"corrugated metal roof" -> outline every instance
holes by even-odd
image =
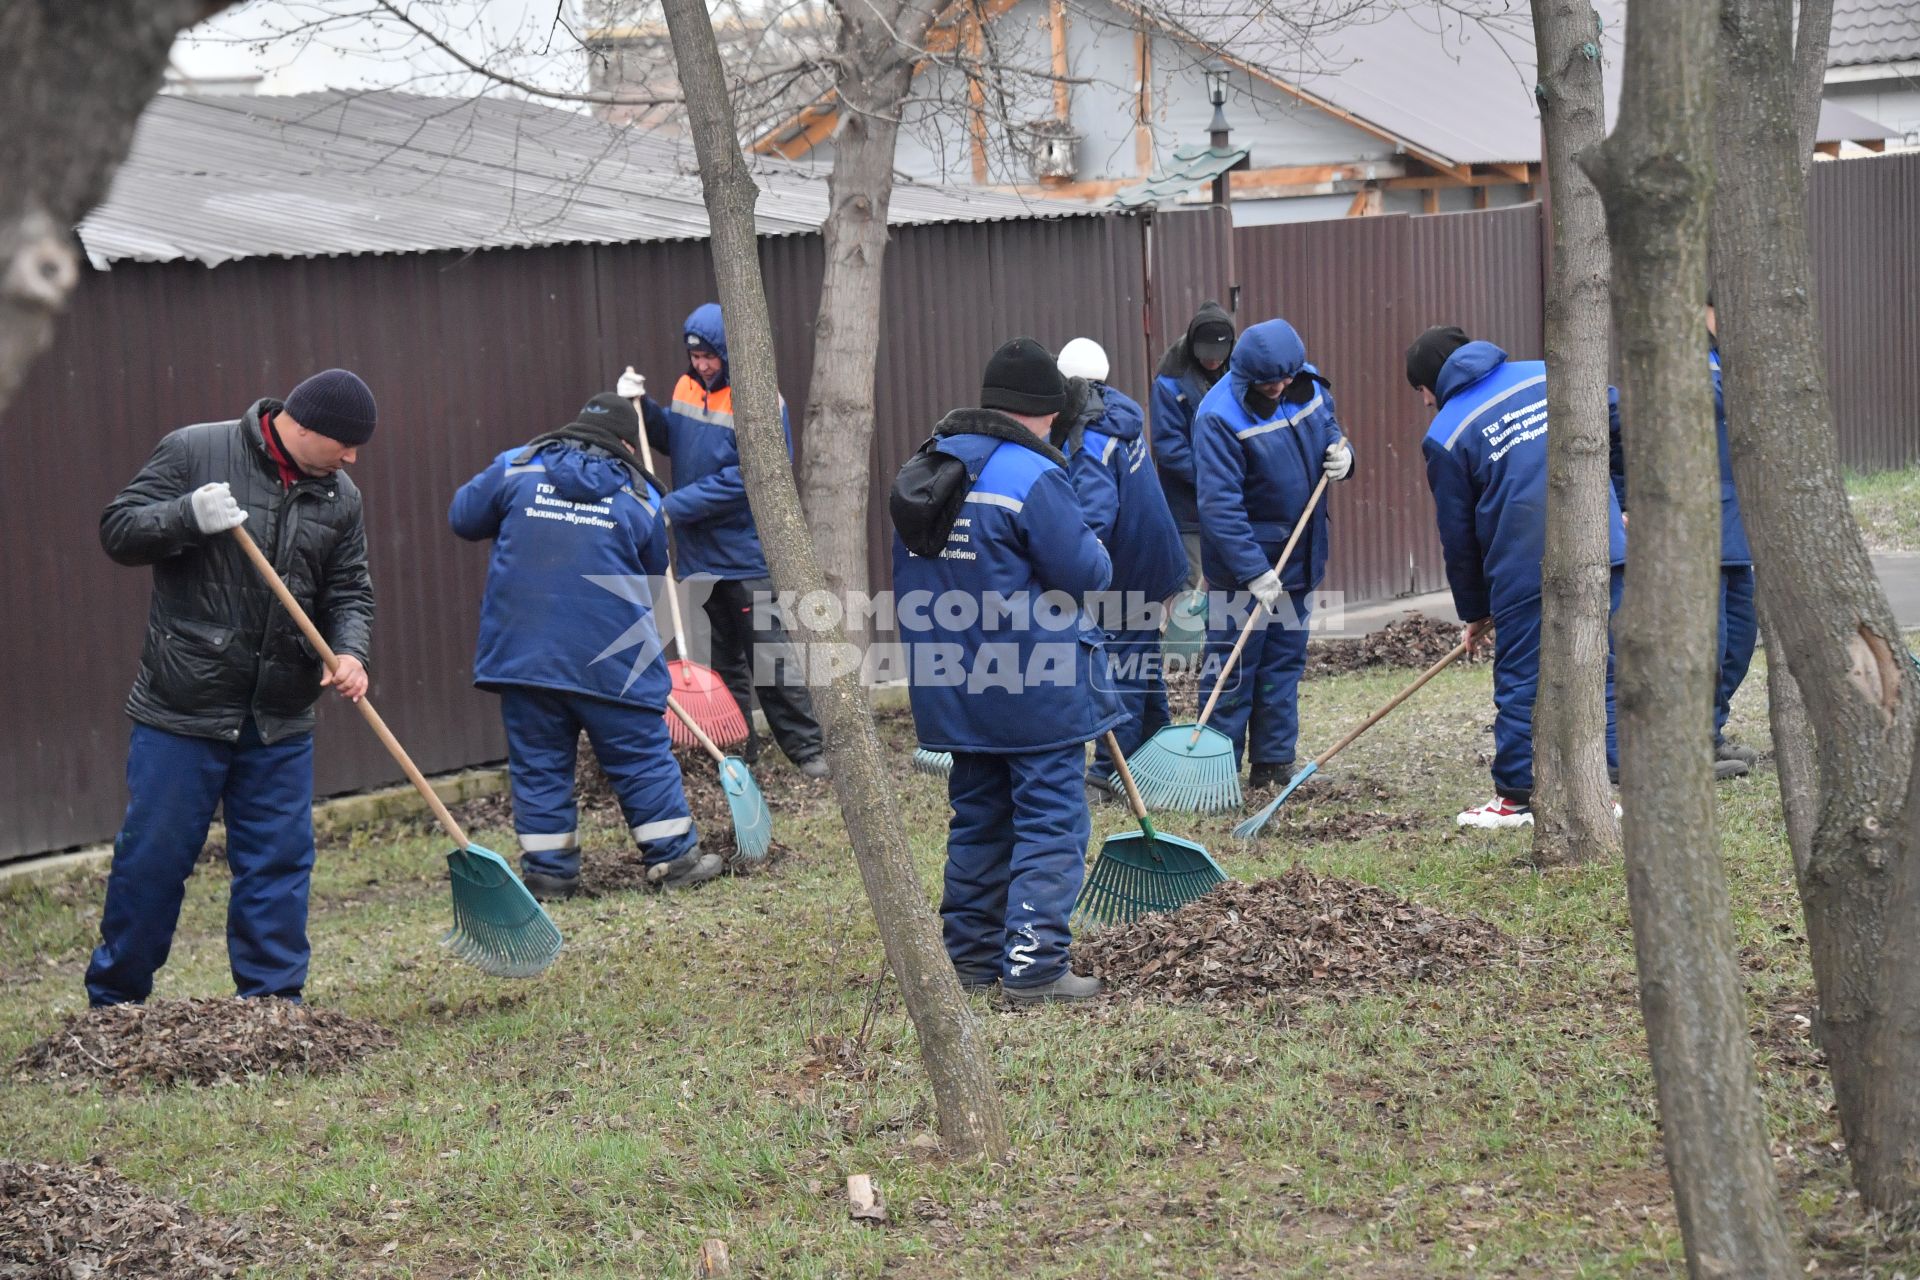
[[[1920,59],[1920,5],[1911,0],[1834,0],[1828,63],[1829,67],[1882,64]]]
[[[1137,208],[1177,199],[1244,163],[1251,153],[1246,149],[1203,147],[1195,145],[1177,148],[1170,161],[1148,181],[1123,189],[1114,196],[1112,204],[1121,208]]]
[[[129,158],[117,173],[106,200],[81,223],[79,235],[94,264],[188,259],[211,265],[234,259],[532,246],[565,243],[616,243],[705,238],[709,227],[691,144],[537,104],[500,98],[450,99],[389,92],[329,93],[279,97],[157,98],[142,117]],[[900,184],[892,196],[890,220],[895,225],[1088,215],[1089,207],[973,188]],[[762,193],[756,220],[763,236],[814,232],[829,207],[825,178],[779,162],[755,162]]]

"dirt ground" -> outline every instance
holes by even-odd
[[[1359,992],[1407,981],[1445,981],[1470,970],[1500,963],[1514,953],[1514,943],[1491,924],[1472,918],[1457,918],[1412,902],[1377,887],[1314,872],[1298,864],[1277,879],[1226,883],[1179,911],[1145,916],[1127,925],[1098,931],[1075,946],[1076,966],[1104,977],[1120,991],[1137,991],[1170,1000],[1248,1004],[1315,993]]]
[[[69,1015],[52,1035],[28,1047],[14,1065],[16,1079],[54,1081],[79,1090],[96,1081],[117,1088],[186,1083],[215,1086],[269,1073],[331,1074],[397,1043],[394,1034],[381,1025],[331,1010],[277,999],[156,1000],[143,1005],[126,1004]]]
[[[225,1280],[268,1256],[264,1244],[246,1227],[199,1216],[177,1202],[148,1195],[98,1162],[79,1167],[0,1160],[0,1276],[7,1280]]]

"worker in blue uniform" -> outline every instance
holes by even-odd
[[[894,583],[901,639],[910,657],[910,698],[920,744],[954,755],[948,793],[952,809],[941,910],[945,945],[963,986],[982,991],[998,982],[1009,1003],[1083,1000],[1099,993],[1100,981],[1070,971],[1068,919],[1081,886],[1092,824],[1083,785],[1086,743],[1123,722],[1119,700],[1095,678],[1103,658],[1101,633],[1079,601],[1110,584],[1110,557],[1084,519],[1063,456],[1047,439],[1068,397],[1053,355],[1030,337],[1003,343],[986,366],[979,407],[950,411],[896,477],[892,490]]]
[[[621,396],[640,398],[650,445],[670,459],[672,486],[663,503],[672,526],[678,572],[695,585],[712,584],[700,604],[711,625],[711,662],[731,692],[750,733],[739,754],[751,765],[763,747],[751,713],[756,697],[776,743],[805,776],[819,780],[829,776],[821,730],[813,712],[802,666],[789,640],[747,494],[737,441],[729,352],[721,307],[711,301],[695,309],[684,322],[682,338],[689,362],[664,409],[646,395],[644,378],[628,371],[616,387]],[[791,427],[783,397],[780,422],[791,454]]]
[[[1719,609],[1720,666],[1715,698],[1715,777],[1722,780],[1749,774],[1757,756],[1752,749],[1726,739],[1724,734],[1732,699],[1748,673],[1759,636],[1752,559],[1733,477],[1720,359],[1717,346],[1717,318],[1710,290],[1705,315],[1709,349],[1708,362],[1713,385],[1718,448],[1721,510],[1721,571]],[[1622,425],[1616,415],[1611,432],[1610,465],[1614,488],[1624,514],[1628,509]]]
[[[1106,641],[1106,666],[1095,677],[1119,697],[1128,718],[1113,731],[1122,753],[1129,755],[1170,720],[1162,665],[1160,626],[1166,602],[1186,585],[1187,563],[1181,538],[1144,438],[1144,413],[1138,403],[1107,383],[1109,360],[1101,345],[1081,336],[1065,344],[1056,363],[1068,381],[1069,407],[1056,420],[1049,441],[1068,458],[1069,473],[1086,521],[1109,554],[1113,567],[1111,583],[1092,604]],[[1087,779],[1089,800],[1115,803],[1121,798],[1113,779],[1115,767],[1104,739],[1095,743],[1094,762]]]
[[[1427,329],[1407,350],[1407,380],[1436,411],[1422,444],[1448,579],[1458,614],[1477,642],[1491,626],[1494,638],[1495,753],[1492,765],[1495,799],[1457,814],[1459,826],[1489,829],[1532,825],[1532,721],[1539,674],[1541,567],[1546,535],[1548,407],[1545,363],[1513,360],[1493,343],[1473,340],[1456,326]],[[1608,493],[1612,608],[1618,608],[1625,551],[1625,527],[1617,500]],[[1607,745],[1609,767],[1617,768],[1611,646],[1606,671]]]
[[[1232,739],[1236,761],[1250,760],[1249,785],[1256,788],[1286,781],[1293,772],[1298,730],[1297,689],[1305,665],[1312,592],[1323,579],[1329,544],[1328,503],[1319,503],[1287,564],[1276,573],[1278,556],[1301,519],[1323,471],[1333,481],[1345,480],[1353,469],[1353,451],[1340,429],[1328,381],[1307,361],[1303,340],[1286,320],[1274,319],[1249,327],[1233,348],[1229,374],[1208,392],[1195,415],[1193,437],[1199,485],[1205,577],[1213,589],[1248,591],[1265,618],[1249,638],[1234,671],[1227,673],[1211,724]],[[1231,608],[1210,610],[1202,689],[1208,691],[1241,633],[1247,614]]]
[[[1203,302],[1180,337],[1170,344],[1157,368],[1150,396],[1152,452],[1167,500],[1183,542],[1188,561],[1187,588],[1196,587],[1202,575],[1201,533],[1192,429],[1194,416],[1209,390],[1226,375],[1227,363],[1237,339],[1231,315],[1216,301]]]
[[[719,855],[702,852],[663,715],[670,684],[654,619],[652,590],[667,566],[661,488],[635,461],[640,421],[631,403],[616,394],[594,395],[569,424],[502,453],[455,494],[449,514],[453,531],[463,539],[493,542],[481,617],[474,683],[499,695],[507,739],[514,822],[526,886],[541,899],[568,897],[578,889],[580,864],[575,778],[578,739],[583,730],[620,803],[650,886],[673,889],[703,883],[724,870]]]

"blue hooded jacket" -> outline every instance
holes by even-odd
[[[1293,327],[1284,320],[1270,320],[1247,328],[1233,348],[1228,376],[1215,385],[1200,405],[1193,431],[1201,498],[1202,564],[1208,582],[1224,590],[1243,587],[1273,568],[1278,554],[1304,509],[1321,474],[1325,449],[1342,437],[1329,387],[1305,357],[1304,345]],[[1287,591],[1308,590],[1321,582],[1328,552],[1328,503],[1323,499],[1281,579]],[[1272,410],[1259,414],[1247,403],[1252,386],[1284,378],[1295,380]]]
[[[1184,585],[1188,569],[1184,548],[1143,435],[1144,417],[1140,404],[1102,382],[1088,382],[1076,424],[1065,435],[1063,450],[1069,458],[1069,474],[1086,522],[1111,557],[1113,569],[1108,591],[1119,596],[1123,611],[1137,603],[1164,601]],[[1110,631],[1124,630],[1119,616],[1104,613],[1100,621]]]
[[[1713,386],[1720,475],[1721,521],[1721,565],[1728,567],[1747,567],[1753,563],[1741,513],[1732,469],[1721,366],[1716,344],[1710,347],[1709,360]],[[1610,466],[1614,491],[1623,511],[1628,510],[1628,502],[1621,423],[1616,412],[1611,425]]]
[[[1157,369],[1150,395],[1152,451],[1169,507],[1180,532],[1197,532],[1200,528],[1196,490],[1196,463],[1192,442],[1192,426],[1195,413],[1211,387],[1224,379],[1225,370],[1210,373],[1201,368],[1191,351],[1195,330],[1207,323],[1233,325],[1230,315],[1216,302],[1207,302],[1194,314],[1185,333],[1166,350]]]
[[[1440,406],[1422,443],[1450,587],[1461,620],[1496,619],[1517,608],[1538,609],[1546,527],[1548,405],[1544,362],[1511,362],[1504,351],[1487,341],[1474,341],[1457,348],[1442,367],[1433,390]],[[1625,563],[1625,530],[1616,496],[1609,492],[1610,564]]]
[[[934,449],[964,463],[968,488],[939,556],[913,555],[897,531],[892,552],[899,631],[910,665],[910,698],[920,745],[932,750],[1008,754],[1050,751],[1088,742],[1121,722],[1126,715],[1113,691],[1095,688],[1094,672],[1103,668],[1102,634],[1080,604],[1081,597],[1108,587],[1112,571],[1108,554],[1087,526],[1060,453],[996,410],[964,409],[949,413],[935,429]]]
[[[729,359],[721,307],[709,302],[693,310],[683,326],[688,348],[698,344],[712,348],[721,358],[721,368],[711,387],[704,384],[691,369],[677,381],[670,405],[664,410],[650,399],[643,402],[643,414],[650,444],[670,456],[672,487],[663,504],[674,530],[678,569],[682,576],[705,574],[729,581],[768,577],[768,570],[746,493],[735,432]],[[792,453],[791,429],[784,397],[781,402],[781,422],[790,458]]]
[[[662,713],[671,686],[654,617],[651,581],[667,568],[666,532],[658,517],[661,495],[621,461],[596,448],[569,441],[551,441],[531,450],[526,445],[504,452],[456,493],[448,515],[454,534],[471,541],[494,540],[481,614],[474,674],[478,688],[522,686],[577,693]]]

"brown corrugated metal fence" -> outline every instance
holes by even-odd
[[[377,697],[396,730],[430,771],[499,759],[505,753],[494,703],[468,686],[486,548],[459,543],[444,526],[449,495],[500,449],[560,422],[629,362],[648,372],[661,399],[682,368],[681,320],[715,291],[704,244],[670,243],[198,265],[126,265],[90,277],[0,428],[10,446],[0,480],[0,698],[14,726],[0,746],[0,860],[110,837],[123,804],[124,696],[137,660],[148,576],[113,566],[97,548],[97,514],[171,427],[240,413],[258,395],[279,395],[312,369],[338,363],[362,371],[381,400],[382,429],[354,474],[365,491],[379,609],[374,658]],[[1044,221],[960,224],[898,229],[888,259],[872,457],[876,495],[945,409],[974,401],[980,367],[999,340],[1025,332],[1054,347],[1083,334],[1107,346],[1114,385],[1144,401],[1157,356],[1201,301],[1243,285],[1239,322],[1285,315],[1329,378],[1360,459],[1355,479],[1335,489],[1329,584],[1357,601],[1444,586],[1418,444],[1427,417],[1401,376],[1404,345],[1429,323],[1457,323],[1530,359],[1541,350],[1540,213],[1526,207],[1430,217],[1390,217],[1228,230],[1219,211]],[[1816,260],[1844,458],[1855,467],[1898,465],[1920,460],[1920,341],[1911,300],[1920,292],[1920,156],[1819,165],[1813,187]],[[800,430],[822,259],[818,237],[762,242],[781,380]],[[318,789],[330,794],[390,781],[398,775],[354,718],[328,705],[320,734]],[[886,585],[890,536],[882,500],[867,511],[873,583]]]
[[[1842,463],[1850,468],[1865,471],[1909,466],[1920,461],[1920,302],[1920,152],[1816,164],[1811,173],[1809,208],[1819,317],[1824,330],[1829,388],[1839,429]]]

